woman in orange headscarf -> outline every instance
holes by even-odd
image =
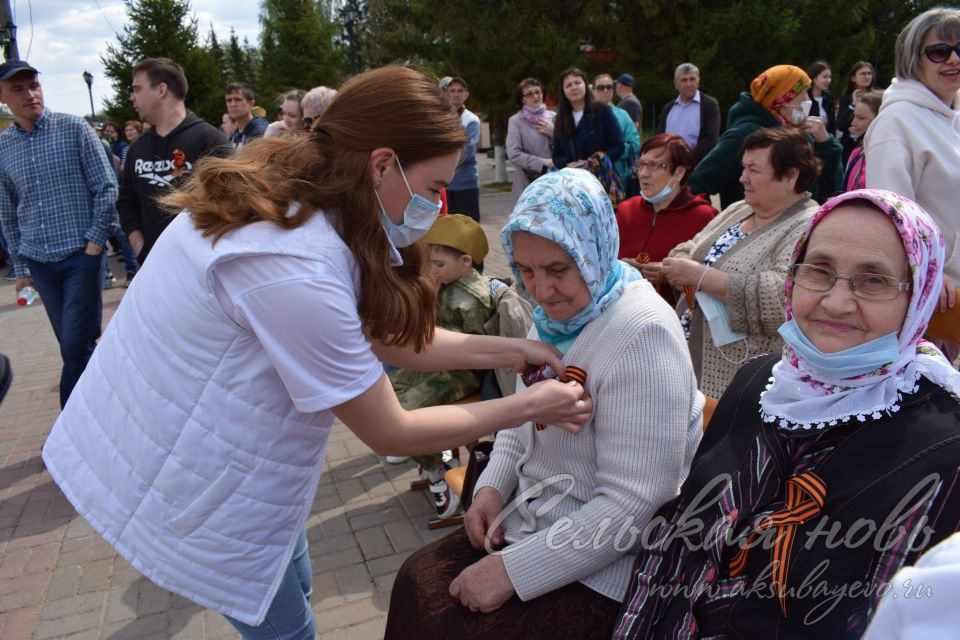
[[[839,191],[842,179],[841,146],[827,131],[822,118],[808,116],[810,105],[806,91],[812,83],[809,77],[801,68],[791,65],[777,65],[766,70],[751,82],[750,91],[741,93],[740,99],[729,111],[727,127],[710,153],[699,163],[688,181],[688,185],[693,193],[719,194],[723,208],[744,198],[744,189],[740,182],[741,170],[739,159],[743,140],[756,129],[783,126],[794,127],[804,132],[823,165],[820,176],[811,188],[811,194],[820,203]]]

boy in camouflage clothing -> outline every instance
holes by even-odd
[[[481,265],[488,252],[488,244],[481,226],[467,215],[451,214],[439,218],[424,238],[430,245],[432,268],[431,273],[439,288],[437,316],[439,326],[445,329],[463,333],[484,334],[484,325],[496,310],[489,279],[478,272],[475,267]],[[476,393],[480,387],[483,372],[466,370],[438,372],[424,372],[396,369],[388,374],[401,405],[408,410],[451,403]],[[442,478],[446,470],[441,453],[413,457],[420,466],[422,474],[430,483],[430,490],[434,495],[438,517],[445,518],[452,516],[459,505],[458,497],[450,491]],[[387,457],[389,462],[402,462],[405,458]]]

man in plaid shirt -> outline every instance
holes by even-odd
[[[60,400],[63,407],[93,351],[100,334],[102,318],[101,284],[106,263],[102,251],[112,223],[117,222],[116,203],[118,189],[115,174],[91,127],[78,116],[52,112],[45,108],[37,70],[22,60],[10,60],[0,65],[0,98],[12,111],[16,123],[0,133],[0,222],[7,239],[18,292],[25,286],[32,286],[38,291],[60,345],[63,367],[60,385]]]

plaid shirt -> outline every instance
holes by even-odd
[[[31,132],[14,125],[0,133],[0,222],[7,240],[16,278],[26,277],[28,273],[24,258],[42,262],[56,262],[84,248],[88,240],[104,246],[111,224],[117,223],[116,204],[118,189],[115,173],[91,127],[81,117],[44,110]]]

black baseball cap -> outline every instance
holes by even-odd
[[[0,80],[7,80],[15,75],[15,74],[23,72],[31,72],[34,74],[39,74],[39,72],[25,61],[17,59],[5,61],[0,67]]]

